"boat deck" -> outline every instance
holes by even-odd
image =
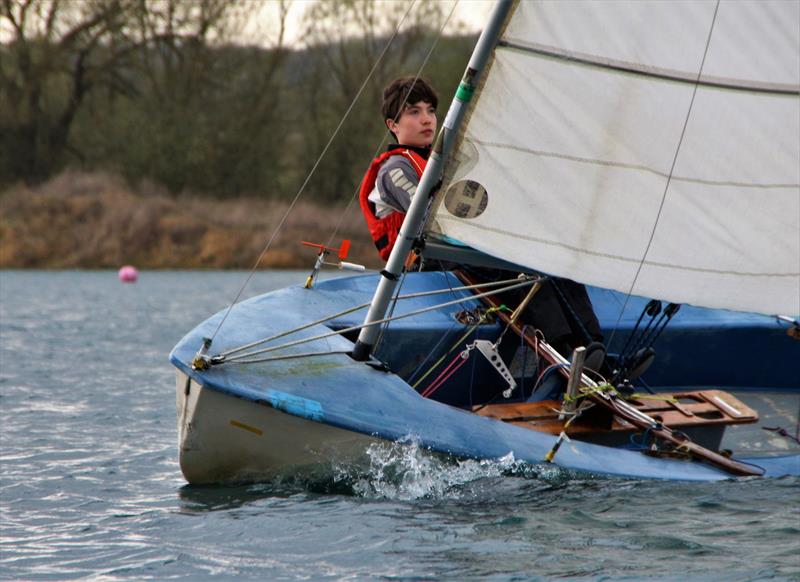
[[[679,430],[709,444],[719,445],[726,426],[754,423],[758,421],[758,413],[729,393],[719,390],[703,390],[659,394],[653,396],[639,395],[629,401],[635,408],[672,429]],[[554,435],[561,434],[567,419],[561,417],[560,410],[562,405],[560,401],[545,400],[536,402],[504,403],[473,407],[473,412],[518,426]],[[578,417],[566,430],[570,437],[595,443],[620,444],[628,441],[641,430],[626,420],[598,407],[593,407]]]

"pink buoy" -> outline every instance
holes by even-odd
[[[118,277],[121,282],[128,283],[135,283],[138,279],[139,274],[136,268],[127,264],[126,266],[121,267],[118,273]]]

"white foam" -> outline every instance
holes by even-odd
[[[458,499],[475,494],[474,486],[479,486],[480,482],[503,476],[513,475],[546,480],[563,479],[565,473],[555,466],[541,467],[518,462],[511,453],[500,458],[491,460],[459,460],[430,452],[422,447],[417,439],[409,437],[398,442],[373,444],[366,450],[368,467],[357,470],[351,466],[334,466],[334,482],[347,482],[355,495],[376,499],[412,500],[419,499]]]

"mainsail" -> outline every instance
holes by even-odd
[[[495,49],[492,62],[449,165],[430,229],[498,258],[593,285],[681,303],[771,314],[800,314],[800,2],[794,1],[649,2],[599,2],[523,1],[516,6]]]

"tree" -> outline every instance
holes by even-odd
[[[273,153],[279,147],[272,135],[266,140],[263,134],[280,134],[277,118],[281,95],[282,66],[287,50],[282,46],[289,3],[283,0],[279,3],[276,22],[272,23],[277,31],[271,48],[235,45],[220,36],[220,30],[239,36],[247,19],[253,17],[255,2],[239,0],[239,4],[228,3],[229,16],[227,28],[217,27],[214,42],[199,42],[207,38],[210,31],[201,36],[199,32],[187,38],[171,34],[155,37],[154,49],[144,53],[147,61],[142,69],[142,101],[137,111],[151,129],[133,156],[127,156],[126,175],[151,175],[175,192],[187,188],[225,196],[255,190],[280,170],[279,157]],[[142,23],[141,30],[157,32],[165,20],[162,9],[161,18],[154,24]],[[185,7],[186,2],[174,0],[176,9]]]
[[[309,46],[310,66],[303,81],[306,88],[303,93],[307,114],[297,126],[303,131],[308,155],[306,170],[310,171],[311,165],[322,150],[364,82],[364,89],[332,147],[309,186],[320,199],[346,199],[351,196],[376,148],[386,131],[379,117],[383,86],[396,76],[416,74],[436,37],[445,17],[443,5],[437,1],[416,2],[411,10],[406,2],[376,2],[372,0],[341,0],[337,2],[316,2],[306,13],[305,40]],[[388,51],[380,57],[395,30],[399,31]]]
[[[54,0],[48,3],[32,0],[3,0],[2,14],[3,24],[10,27],[12,38],[10,45],[4,49],[0,75],[0,97],[7,106],[2,109],[3,156],[10,174],[27,178],[42,177],[48,173],[54,156],[66,147],[68,130],[86,94],[97,81],[96,71],[108,66],[108,62],[101,64],[93,59],[102,38],[121,28],[121,17],[127,7],[119,1],[102,5],[95,3],[69,4]],[[75,14],[77,8],[83,14]]]
[[[421,73],[437,87],[446,107],[468,58],[471,37],[436,38],[448,7],[434,0],[401,1],[355,0],[324,0],[305,5],[304,49],[289,50],[284,44],[284,33],[291,0],[271,0],[268,20],[261,12],[265,2],[254,0],[0,0],[0,151],[0,186],[20,179],[30,182],[42,181],[67,166],[120,173],[134,183],[144,179],[166,186],[172,192],[190,191],[224,197],[258,194],[273,198],[291,198],[303,182],[364,83],[364,89],[305,191],[320,200],[349,199],[386,131],[378,115],[383,85],[396,76],[416,73],[436,40],[437,50]],[[257,23],[259,43],[245,34]],[[389,50],[381,56],[395,30]]]
[[[45,178],[64,165],[70,155],[85,161],[85,155],[70,136],[76,120],[89,99],[111,101],[116,95],[129,100],[147,98],[162,120],[171,120],[174,136],[159,136],[174,148],[182,147],[176,139],[190,105],[197,104],[202,89],[214,87],[213,74],[220,69],[213,60],[220,53],[208,49],[211,44],[222,45],[241,29],[247,17],[258,5],[247,0],[84,0],[80,2],[65,0],[1,0],[0,24],[11,40],[0,48],[0,130],[0,181],[19,179],[35,181]],[[269,84],[280,62],[276,59],[263,69],[257,82]],[[282,1],[277,52],[279,57],[287,4]]]

